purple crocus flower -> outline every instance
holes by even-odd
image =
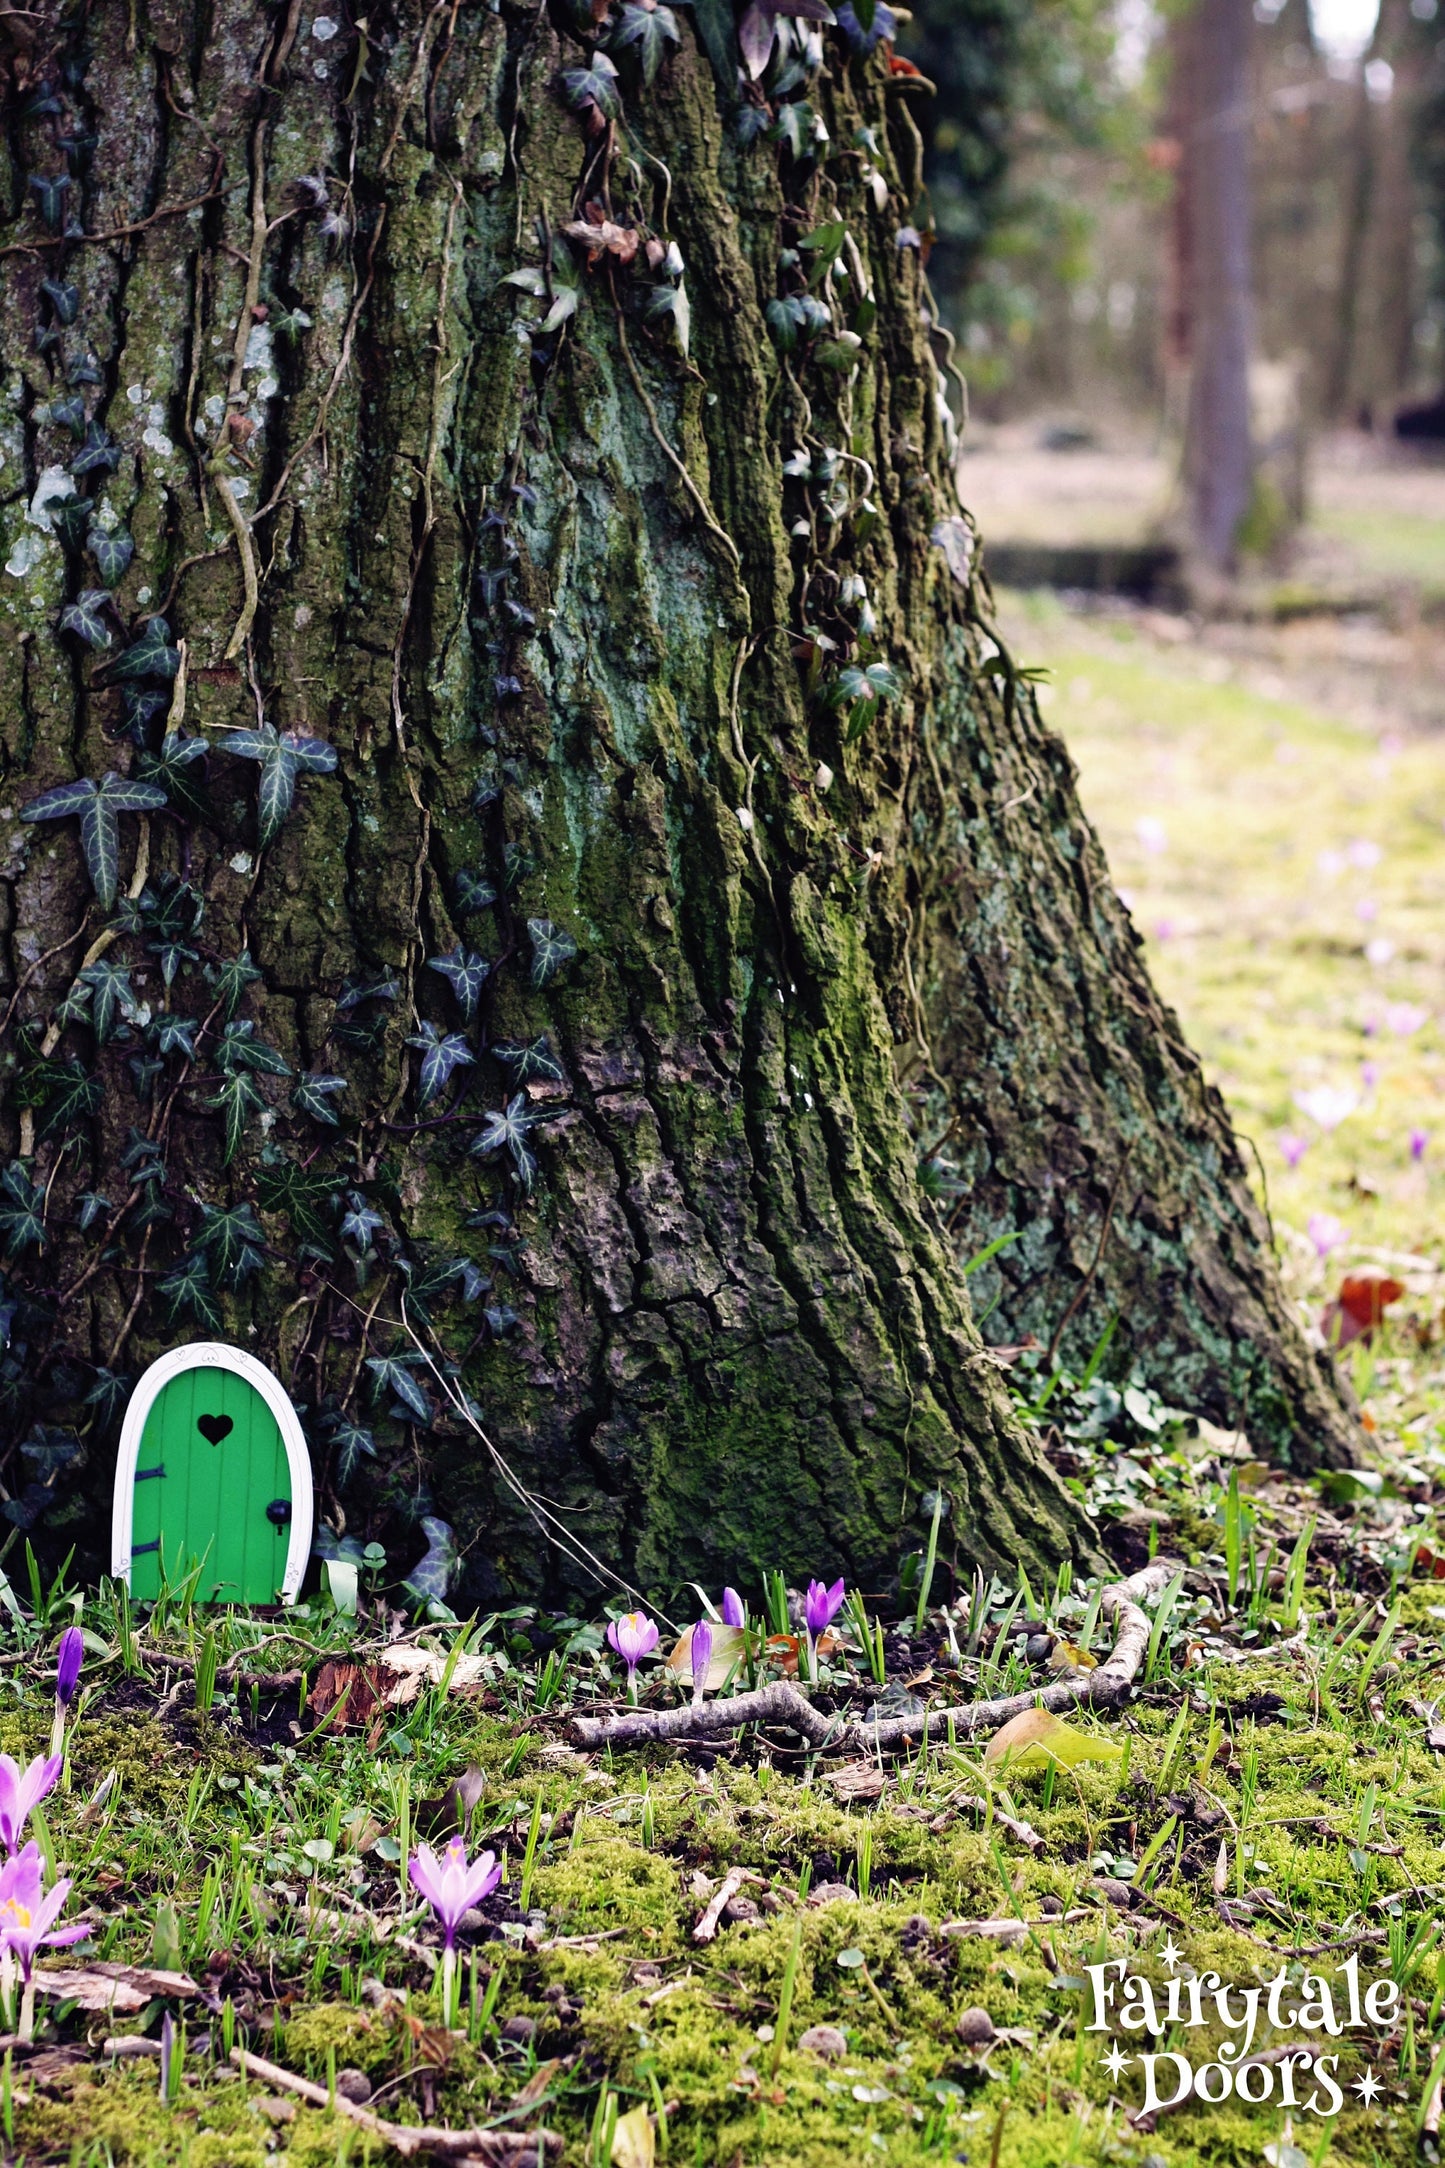
[[[609,1623],[606,1635],[607,1642],[622,1659],[627,1669],[629,1697],[635,1695],[635,1674],[637,1666],[643,1657],[652,1653],[659,1644],[659,1628],[644,1613],[633,1611]]]
[[[1412,1161],[1417,1163],[1423,1159],[1429,1143],[1429,1132],[1419,1127],[1411,1129],[1409,1136],[1409,1147]]]
[[[1287,1131],[1280,1133],[1277,1141],[1282,1155],[1287,1165],[1292,1169],[1297,1167],[1309,1147],[1309,1139],[1294,1132]]]
[[[1310,1216],[1307,1227],[1309,1237],[1319,1258],[1324,1260],[1347,1239],[1347,1230],[1337,1217],[1318,1212]]]
[[[35,1757],[23,1772],[11,1756],[0,1753],[0,1845],[13,1854],[26,1821],[33,1808],[51,1791],[61,1774],[62,1760],[59,1755]]]
[[[721,1610],[723,1623],[731,1628],[743,1629],[746,1624],[746,1608],[739,1594],[732,1587],[726,1587],[723,1592]]]
[[[845,1593],[845,1581],[841,1578],[829,1587],[815,1579],[810,1581],[805,1601],[805,1622],[810,1636],[816,1637],[826,1630],[842,1605]]]
[[[79,1628],[71,1626],[62,1634],[58,1648],[55,1699],[62,1709],[68,1709],[75,1694],[83,1662],[84,1649],[83,1638]]]
[[[453,1950],[457,1927],[466,1911],[477,1905],[499,1885],[502,1871],[491,1851],[484,1852],[469,1865],[463,1839],[458,1834],[449,1841],[440,1860],[430,1847],[421,1843],[409,1864],[409,1875],[414,1886],[435,1911],[443,1931],[446,1951]]]
[[[1381,1072],[1379,1063],[1367,1061],[1362,1064],[1361,1073],[1361,1078],[1363,1086],[1366,1091],[1373,1091],[1379,1083]]]
[[[713,1637],[711,1627],[704,1621],[700,1621],[692,1627],[690,1637],[690,1656],[694,1682],[694,1700],[702,1699],[712,1655]]]
[[[52,1926],[65,1904],[72,1886],[70,1878],[60,1878],[47,1893],[43,1888],[41,1852],[33,1840],[0,1870],[0,1948],[17,1958],[26,1984],[30,1982],[37,1953],[41,1947],[62,1947],[84,1939],[90,1930],[81,1923],[58,1929]]]

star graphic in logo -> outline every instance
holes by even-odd
[[[1170,1935],[1163,1946],[1160,1953],[1164,1962],[1171,1972],[1174,1970],[1182,1954],[1174,1944]]]
[[[1368,2106],[1372,2105],[1376,2095],[1383,2089],[1371,2070],[1367,2070],[1363,2076],[1354,2082],[1352,2088],[1360,2097],[1364,2105]]]
[[[1122,2071],[1129,2065],[1133,2058],[1122,2053],[1118,2042],[1112,2042],[1108,2054],[1100,2057],[1101,2061],[1108,2070],[1113,2081],[1117,2083]]]

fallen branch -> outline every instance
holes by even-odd
[[[236,2046],[229,2059],[242,2071],[321,2108],[328,2107],[379,2138],[406,2158],[423,2152],[476,2162],[493,2168],[529,2168],[544,2152],[559,2153],[563,2142],[559,2134],[541,2129],[528,2132],[479,2129],[457,2131],[430,2126],[413,2126],[391,2123],[334,2092]]]
[[[1148,1644],[1151,1623],[1141,1606],[1144,1599],[1161,1592],[1178,1567],[1174,1560],[1157,1559],[1142,1571],[1102,1592],[1101,1612],[1116,1622],[1116,1642],[1108,1659],[1091,1672],[1019,1694],[870,1723],[849,1721],[819,1712],[796,1686],[786,1680],[740,1695],[658,1711],[636,1711],[604,1719],[574,1718],[571,1728],[574,1741],[586,1749],[708,1738],[754,1724],[783,1724],[800,1733],[813,1747],[838,1753],[890,1751],[922,1739],[992,1733],[1014,1717],[1037,1707],[1054,1713],[1081,1706],[1115,1708],[1127,1703]]]

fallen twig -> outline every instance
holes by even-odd
[[[694,1926],[693,1939],[700,1943],[710,1942],[715,1937],[721,1916],[728,1903],[741,1889],[746,1876],[745,1870],[734,1866],[728,1872]]]
[[[479,2162],[490,2168],[517,2168],[536,2159],[540,2152],[559,2153],[563,2142],[559,2134],[541,2129],[527,2132],[479,2129],[457,2131],[431,2126],[414,2126],[391,2123],[337,2093],[236,2046],[229,2058],[242,2071],[301,2098],[313,2106],[327,2107],[377,2136],[406,2158],[422,2152]]]
[[[1093,1671],[1015,1695],[871,1723],[849,1722],[822,1714],[789,1680],[739,1695],[657,1711],[636,1711],[605,1719],[574,1718],[571,1728],[574,1741],[588,1749],[710,1737],[752,1724],[783,1724],[801,1733],[815,1748],[839,1752],[879,1752],[928,1738],[991,1733],[1014,1717],[1036,1707],[1055,1712],[1079,1706],[1114,1708],[1128,1701],[1149,1640],[1150,1623],[1140,1605],[1146,1597],[1160,1593],[1177,1568],[1177,1561],[1157,1559],[1142,1571],[1102,1592],[1101,1611],[1116,1620],[1116,1643],[1109,1657]]]

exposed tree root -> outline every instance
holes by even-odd
[[[1160,1593],[1179,1566],[1176,1560],[1157,1559],[1140,1572],[1102,1592],[1101,1612],[1116,1621],[1116,1642],[1108,1659],[1091,1672],[1015,1695],[869,1723],[852,1722],[818,1712],[794,1684],[784,1680],[745,1694],[657,1711],[635,1711],[605,1719],[575,1718],[571,1727],[574,1740],[585,1749],[627,1747],[651,1742],[709,1738],[753,1724],[784,1724],[801,1734],[812,1746],[841,1754],[893,1750],[926,1737],[968,1736],[995,1731],[1012,1718],[1038,1706],[1055,1713],[1077,1706],[1115,1708],[1127,1702],[1148,1644],[1151,1624],[1141,1606],[1144,1599]]]

